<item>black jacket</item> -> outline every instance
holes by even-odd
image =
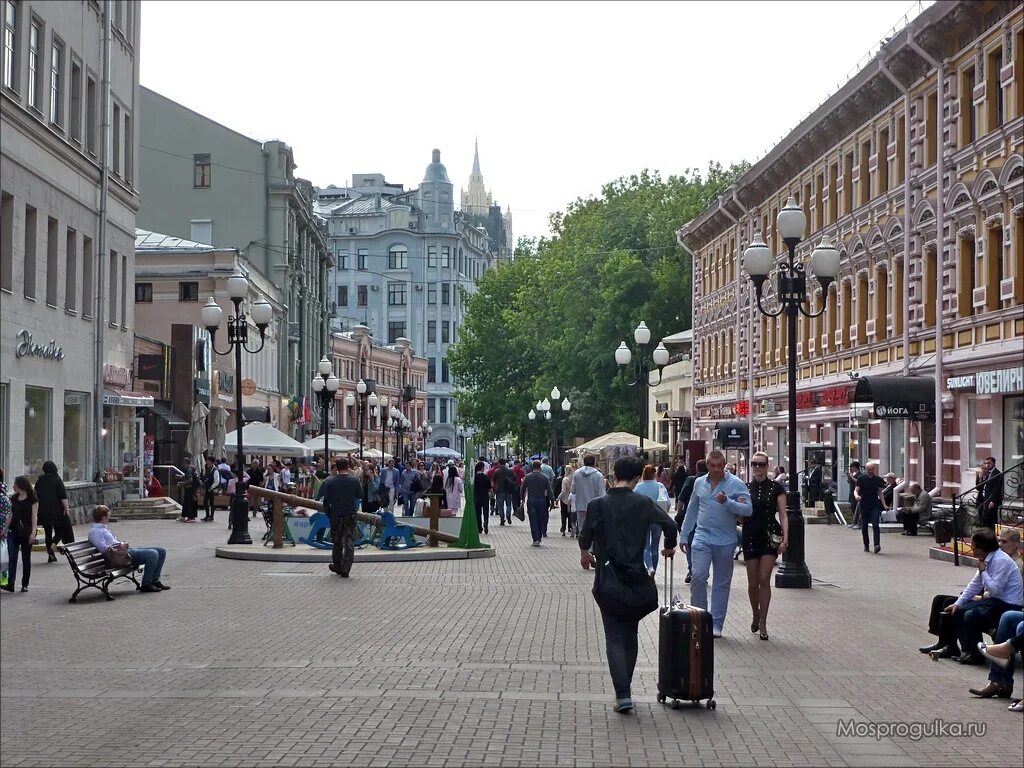
[[[998,508],[1002,505],[1003,499],[1003,481],[1002,474],[998,468],[993,468],[982,485],[978,490],[978,505],[979,509],[987,507],[989,502],[993,502],[995,507]],[[40,513],[42,510],[42,504],[40,504]]]
[[[62,501],[68,498],[66,490],[62,480],[58,474],[48,473],[43,473],[37,480],[35,484],[35,491],[38,502],[38,523],[51,525],[63,518],[63,506]]]
[[[349,473],[332,476],[322,484],[319,490],[319,495],[324,504],[324,509],[330,519],[335,520],[356,514],[363,492],[362,484],[357,477]]]
[[[648,497],[636,493],[627,488],[612,488],[604,495],[588,503],[585,523],[578,540],[581,550],[588,550],[592,547],[599,564],[612,546],[617,561],[624,565],[643,566],[643,555],[648,533],[651,525],[660,525],[665,535],[664,548],[674,548],[678,541],[678,530],[672,519]]]

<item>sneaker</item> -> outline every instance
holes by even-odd
[[[722,638],[723,636],[723,630],[718,628],[713,628],[713,638]]]
[[[538,541],[534,541],[532,544],[533,547],[538,547],[540,546],[540,542]]]
[[[634,706],[631,698],[627,697],[625,698],[617,699],[612,709],[616,712],[625,714],[633,710]]]
[[[881,547],[878,545],[877,544],[874,548],[874,553],[878,554],[881,550]]]
[[[1024,712],[1024,700],[1019,700],[1011,703],[1008,707],[1008,711],[1017,712]]]

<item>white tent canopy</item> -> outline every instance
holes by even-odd
[[[625,432],[610,432],[569,450],[573,453],[596,453],[607,448],[626,446],[640,448],[640,436]],[[645,438],[644,443],[645,450],[660,450],[668,448],[664,444]]]
[[[389,454],[384,452],[383,455],[379,449],[371,448],[364,448],[363,455],[364,458],[377,459],[389,459],[393,457]],[[354,449],[358,452],[358,444]]]
[[[297,457],[310,455],[312,452],[310,448],[294,440],[271,425],[261,422],[249,422],[242,429],[243,451],[247,454],[252,454]],[[225,436],[225,445],[227,452],[233,456],[237,443],[237,431],[233,431]]]
[[[331,434],[328,438],[328,448],[331,453],[339,454],[359,451],[358,450],[359,445],[339,435]],[[301,444],[312,450],[315,453],[324,453],[324,438],[322,434],[321,436],[308,439]],[[245,439],[244,433],[242,438]]]

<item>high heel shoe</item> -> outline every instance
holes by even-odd
[[[769,636],[767,632],[765,631],[761,631],[760,633],[759,631],[759,636],[762,641],[767,641],[769,640]]]
[[[750,630],[752,634],[758,632],[760,624],[759,616],[754,615],[753,619],[751,623]]]

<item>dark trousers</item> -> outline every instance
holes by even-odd
[[[944,646],[955,652],[958,647],[957,635],[953,615],[941,611],[956,601],[957,597],[949,595],[936,595],[933,599],[930,611],[928,629],[929,633],[937,636],[941,647]]]
[[[527,498],[527,512],[531,530],[532,540],[539,543],[543,535],[544,531],[543,527],[546,522],[547,512],[547,502],[546,498],[537,499]]]
[[[26,588],[29,584],[31,571],[31,560],[32,546],[28,538],[18,536],[13,530],[9,530],[6,543],[9,557],[8,576],[8,591],[14,591],[18,565],[18,555],[20,551],[22,563],[22,586]]]
[[[880,546],[880,521],[881,511],[878,507],[870,509],[861,509],[861,525],[863,544],[865,550],[869,548],[868,528],[869,524],[873,529],[874,546]]]
[[[185,519],[195,519],[197,516],[197,504],[195,496],[195,492],[186,487],[184,493],[184,497],[182,501],[182,517]]]
[[[969,653],[979,661],[984,660],[977,648],[977,644],[982,640],[982,633],[997,626],[1003,614],[1010,610],[1020,610],[1020,606],[1010,604],[996,598],[987,598],[970,603],[954,615],[954,620],[961,649],[964,653]]]
[[[910,535],[917,535],[919,518],[918,514],[909,509],[901,511],[903,526],[904,530]]]
[[[206,492],[204,504],[205,517],[211,520],[214,518],[214,506],[215,496],[219,491],[219,489],[215,489]]]
[[[994,530],[998,519],[998,508],[988,508],[988,502],[984,502],[984,504],[979,510],[979,523],[980,527],[986,527]]]
[[[565,502],[559,502],[560,507],[561,523],[560,531],[563,535],[567,529],[571,532],[572,530],[570,514],[568,506]]]
[[[541,523],[541,531],[542,537],[547,537],[547,532],[549,524],[551,506],[546,501],[543,508]]]
[[[474,507],[476,515],[478,527],[478,532],[483,533],[488,532],[488,511],[489,497],[482,498],[474,496]]]
[[[69,544],[74,543],[74,538],[73,531],[70,520],[62,510],[56,520],[52,521],[44,521],[40,523],[44,529],[45,535],[45,543],[48,551],[52,550],[52,545],[60,543]]]
[[[618,618],[602,610],[601,614],[605,632],[606,654],[616,698],[619,699],[631,697],[631,683],[638,654],[638,621],[631,621]]]
[[[332,561],[338,573],[348,575],[351,569],[354,558],[354,544],[356,528],[356,515],[348,515],[343,517],[333,518],[331,522],[331,528],[333,545],[332,554]]]

